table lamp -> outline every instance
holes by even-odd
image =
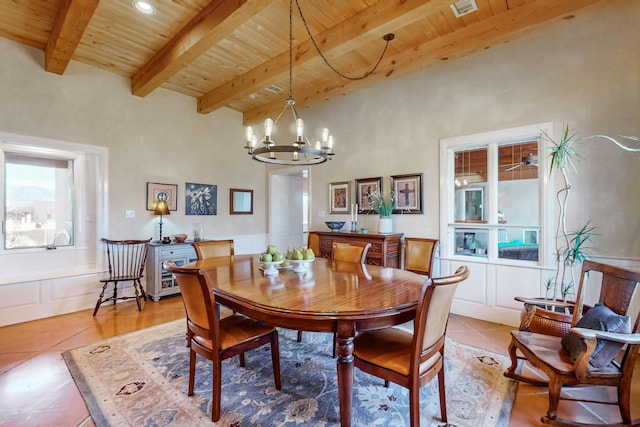
[[[159,228],[159,241],[162,241],[162,216],[165,215],[170,215],[170,213],[167,202],[164,200],[158,200],[156,203],[154,210],[154,215],[160,215]]]

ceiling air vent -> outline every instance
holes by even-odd
[[[265,89],[270,92],[276,94],[282,93],[283,89],[275,85],[271,85],[265,88]]]
[[[460,17],[467,14],[478,10],[477,4],[476,4],[475,0],[460,0],[450,5],[450,6],[453,11],[455,16],[459,18]]]

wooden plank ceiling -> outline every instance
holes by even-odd
[[[156,7],[156,14],[149,16],[140,14],[132,6],[132,0],[0,0],[0,36],[43,50],[45,54],[44,68],[49,72],[64,74],[71,60],[92,65],[131,78],[131,94],[143,97],[160,87],[197,98],[197,112],[208,113],[224,106],[244,113],[244,123],[253,123],[275,115],[282,109],[289,90],[289,0],[147,0]],[[451,7],[452,0],[298,0],[310,31],[327,60],[342,73],[351,76],[359,76],[370,70],[384,48],[383,35],[392,32],[395,36],[377,70],[364,80],[346,80],[329,69],[314,47],[297,12],[294,0],[293,29],[293,93],[298,110],[359,90],[381,81],[410,73],[444,61],[450,61],[517,38],[548,25],[561,25],[563,19],[569,19],[588,7],[601,7],[607,0],[475,0],[479,9],[456,19]],[[275,86],[284,90],[280,93],[273,93],[265,88]]]

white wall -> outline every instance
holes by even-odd
[[[571,20],[559,19],[553,24],[522,39],[488,49],[468,57],[438,65],[407,77],[378,85],[368,90],[301,112],[307,122],[324,122],[335,136],[337,153],[333,161],[313,169],[313,205],[311,229],[325,229],[324,220],[349,220],[348,215],[317,216],[319,211],[328,212],[328,183],[383,175],[386,190],[389,175],[423,172],[424,176],[424,215],[393,215],[394,229],[411,236],[438,237],[439,215],[439,139],[552,121],[558,135],[564,124],[568,124],[582,137],[598,133],[613,135],[640,135],[640,50],[636,47],[640,36],[640,2],[612,0],[601,10],[581,13]],[[574,188],[570,201],[568,224],[579,225],[590,219],[598,228],[597,245],[604,255],[619,258],[640,258],[640,185],[640,155],[626,152],[602,141],[591,141],[574,146],[582,158],[577,164],[578,174],[572,177]],[[360,215],[359,225],[377,229],[374,216]]]
[[[144,98],[131,96],[129,79],[72,61],[63,76],[44,72],[44,52],[0,38],[0,91],[2,98],[0,105],[0,131],[109,147],[109,238],[158,238],[158,219],[146,210],[146,182],[178,184],[178,210],[163,218],[163,236],[184,232],[192,236],[192,222],[203,222],[206,236],[261,233],[265,231],[265,203],[266,175],[264,166],[250,160],[243,147],[244,130],[241,121],[241,114],[228,109],[222,109],[207,115],[196,114],[196,100],[161,88]],[[218,216],[185,216],[185,182],[212,184],[218,185]],[[229,215],[229,187],[255,189],[254,215]],[[125,219],[125,210],[136,210],[135,219]]]

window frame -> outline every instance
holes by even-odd
[[[0,208],[2,215],[1,221],[3,221],[2,234],[3,234],[1,248],[7,251],[16,251],[28,249],[50,249],[60,247],[64,247],[75,246],[76,220],[76,202],[77,198],[76,185],[76,164],[79,154],[60,150],[47,150],[4,143],[0,147],[2,164],[0,167],[3,171],[2,189],[3,195],[2,199],[3,203],[2,208]],[[54,241],[36,246],[27,246],[7,247],[7,235],[8,233],[6,223],[7,219],[6,202],[6,178],[7,174],[6,167],[7,163],[12,163],[6,158],[12,155],[30,157],[34,159],[51,160],[59,160],[67,163],[67,170],[71,172],[70,187],[70,194],[71,234],[69,243],[62,245],[56,245]]]
[[[4,244],[0,244],[0,269],[5,273],[5,280],[0,279],[0,283],[13,280],[16,276],[26,281],[29,277],[46,277],[54,272],[64,271],[69,275],[73,271],[89,272],[96,270],[103,271],[104,251],[98,237],[108,235],[108,161],[109,149],[105,147],[25,135],[0,132],[0,199],[5,201],[4,186],[4,150],[49,155],[64,152],[66,157],[74,155],[74,200],[76,204],[74,212],[74,245],[61,247],[57,250],[49,250],[45,247],[18,249],[5,249]],[[4,201],[0,207],[0,218],[4,221]]]
[[[553,202],[552,180],[548,173],[549,168],[548,156],[539,155],[538,174],[539,207],[538,212],[539,236],[539,261],[516,260],[498,257],[498,237],[500,229],[511,228],[498,222],[498,147],[504,144],[537,139],[539,143],[538,153],[542,154],[548,148],[545,135],[553,135],[553,122],[546,122],[531,125],[481,133],[440,139],[440,160],[441,168],[440,191],[441,196],[440,213],[441,258],[453,260],[470,259],[478,262],[502,264],[519,264],[548,266],[553,264],[553,256],[550,250],[552,246]],[[488,167],[484,201],[487,221],[467,224],[463,222],[455,221],[455,151],[476,149],[487,147],[487,157]],[[455,228],[472,228],[476,230],[486,230],[488,234],[487,257],[473,257],[462,254],[456,254],[455,235]],[[514,225],[522,229],[523,224]]]

